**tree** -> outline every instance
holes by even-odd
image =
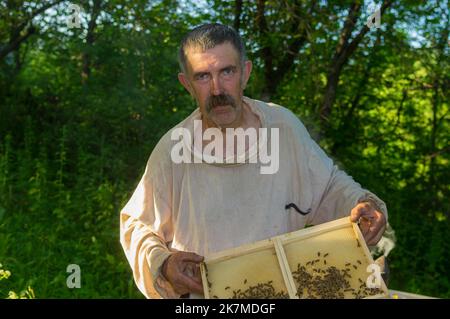
[[[334,101],[335,101],[337,88],[342,69],[370,29],[368,25],[364,24],[357,34],[352,39],[352,34],[356,27],[358,18],[361,8],[361,1],[354,1],[350,7],[343,27],[340,34],[337,46],[328,69],[327,82],[325,89],[322,106],[321,105],[320,114],[322,124],[326,123],[330,115]],[[392,5],[393,1],[385,0],[380,9],[380,15],[382,15],[388,7]]]
[[[2,40],[5,39],[5,42],[0,47],[0,60],[3,60],[10,53],[19,49],[20,45],[31,36],[37,33],[37,29],[33,24],[33,19],[44,12],[48,9],[64,1],[65,0],[56,0],[39,6],[35,4],[22,1],[7,0],[6,2],[6,6],[2,11],[2,15],[4,20],[2,24],[4,24],[5,30],[9,30],[9,36],[2,34]]]

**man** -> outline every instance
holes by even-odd
[[[207,24],[196,28],[186,35],[181,44],[179,56],[181,71],[178,76],[180,82],[197,102],[198,108],[191,115],[162,137],[150,156],[145,172],[131,199],[123,209],[120,216],[121,242],[140,290],[148,298],[177,298],[186,294],[203,294],[198,265],[205,255],[300,229],[307,224],[319,224],[349,215],[354,222],[359,221],[361,230],[368,245],[375,245],[381,238],[387,223],[386,205],[375,195],[364,189],[349,176],[340,171],[312,139],[299,119],[285,108],[244,97],[243,92],[251,74],[252,63],[246,59],[244,46],[239,36],[232,28],[218,24]],[[210,129],[223,134],[218,145],[223,147],[226,155],[230,149],[227,143],[235,137],[228,133],[234,129],[258,130],[271,128],[273,134],[258,138],[258,142],[266,142],[279,158],[279,166],[271,172],[261,173],[262,162],[250,162],[252,143],[245,139],[246,162],[210,162],[198,157],[198,149],[206,145],[204,134]],[[193,152],[194,162],[173,160],[179,149],[178,129],[184,129],[190,138],[183,152]],[[238,155],[237,147],[231,146],[231,155]],[[183,154],[183,159],[192,159],[191,154]],[[255,152],[259,154],[264,149],[257,146]],[[213,155],[221,154],[217,145]],[[200,144],[194,141],[203,138]]]

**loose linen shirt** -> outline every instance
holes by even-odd
[[[165,259],[175,251],[189,251],[204,256],[226,249],[250,243],[300,229],[307,225],[315,225],[350,215],[350,211],[359,201],[370,200],[375,203],[388,219],[386,206],[376,195],[364,189],[348,175],[339,169],[310,136],[303,124],[290,110],[281,106],[244,97],[244,101],[259,118],[262,128],[279,128],[279,170],[273,174],[261,174],[261,163],[224,164],[192,163],[175,164],[171,157],[172,148],[180,140],[171,140],[171,133],[175,128],[186,127],[194,137],[193,121],[202,118],[198,108],[192,114],[162,137],[150,156],[143,176],[129,201],[120,213],[120,240],[131,268],[138,288],[148,298],[179,298],[170,284],[161,274],[161,267]],[[293,208],[284,208],[291,202],[307,215],[300,214]]]

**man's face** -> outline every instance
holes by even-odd
[[[209,126],[232,127],[240,126],[242,118],[242,104],[243,90],[248,80],[251,70],[251,62],[247,61],[242,69],[238,52],[234,48],[231,43],[226,42],[206,51],[202,51],[198,48],[193,47],[186,50],[187,63],[186,68],[187,74],[179,73],[179,79],[182,84],[191,94],[196,100],[202,114]]]

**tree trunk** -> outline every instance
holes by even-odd
[[[240,27],[240,18],[242,13],[242,9],[243,1],[241,0],[235,0],[235,10],[234,25],[233,23],[235,31],[239,31]]]
[[[265,0],[258,0],[257,5],[256,23],[260,36],[261,42],[261,48],[260,52],[264,63],[264,70],[265,86],[262,92],[261,100],[268,101],[273,91],[271,85],[271,81],[269,80],[273,70],[273,55],[271,50],[270,45],[267,40],[268,30],[267,23],[265,17]]]
[[[264,101],[269,101],[272,96],[276,93],[277,89],[284,77],[289,71],[293,65],[296,57],[299,51],[305,44],[307,39],[306,22],[301,20],[301,14],[303,9],[301,5],[302,1],[296,1],[292,3],[294,16],[296,20],[290,25],[290,34],[295,38],[283,49],[283,54],[280,59],[269,44],[271,44],[268,40],[270,33],[265,16],[265,0],[258,0],[257,5],[257,12],[255,18],[255,23],[257,27],[259,35],[261,48],[259,52],[264,63],[264,87],[260,98]],[[306,16],[310,16],[314,10],[316,5],[316,1],[311,1],[310,7]]]
[[[365,67],[362,75],[357,87],[355,95],[350,104],[350,106],[346,113],[340,121],[338,132],[343,132],[343,136],[347,138],[348,137],[350,138],[354,136],[352,131],[348,130],[353,128],[351,124],[354,120],[354,116],[355,112],[360,105],[360,100],[364,95],[366,86],[369,81],[371,71],[375,63],[380,42],[381,42],[381,33],[378,33],[375,43],[374,47],[371,51],[368,62]],[[347,140],[345,139],[335,139],[333,145],[331,149],[332,154],[336,155],[342,147],[345,147]]]
[[[30,14],[26,19],[16,26],[13,26],[10,38],[5,45],[0,45],[0,60],[2,60],[10,53],[19,49],[20,45],[25,41],[32,35],[36,33],[36,28],[31,25],[32,19],[46,10],[65,0],[58,0],[53,2],[44,5]],[[23,33],[28,24],[29,26],[25,32]]]
[[[24,34],[20,34],[20,32],[19,31],[19,35],[15,37],[11,37],[11,38],[8,44],[3,47],[0,51],[0,60],[2,60],[10,53],[19,49],[20,45],[32,35],[36,33],[36,29],[32,26],[30,26]],[[17,32],[12,32],[15,33]]]
[[[437,132],[439,128],[440,121],[438,118],[439,107],[441,103],[439,94],[440,96],[441,83],[444,87],[444,82],[440,75],[442,73],[438,68],[435,72],[435,78],[433,82],[432,112],[433,113],[431,133],[430,140],[430,164],[429,177],[430,189],[433,195],[432,210],[437,203],[435,194],[437,185],[436,184],[436,156],[432,155],[437,153]],[[438,43],[438,50],[437,67],[441,66],[442,59],[445,58],[445,53],[446,43],[448,38],[449,32],[448,25],[449,27],[449,22],[447,19],[447,28],[443,29],[441,36]],[[443,77],[447,76],[444,73]]]
[[[87,81],[90,76],[91,72],[91,55],[90,51],[92,50],[95,40],[95,31],[97,24],[97,19],[101,11],[101,0],[94,0],[93,7],[91,13],[91,18],[88,24],[88,27],[86,39],[86,46],[85,50],[82,55],[82,73],[81,73],[83,84]]]
[[[320,110],[320,118],[322,125],[322,130],[327,126],[329,118],[331,114],[333,105],[335,101],[341,72],[344,66],[348,61],[351,56],[356,50],[361,41],[370,29],[366,24],[362,28],[352,41],[350,41],[351,35],[355,28],[361,6],[360,2],[354,1],[351,6],[339,38],[339,40],[328,71],[327,78],[327,83],[325,89],[323,100]],[[380,16],[392,4],[393,0],[386,0],[380,8]]]

